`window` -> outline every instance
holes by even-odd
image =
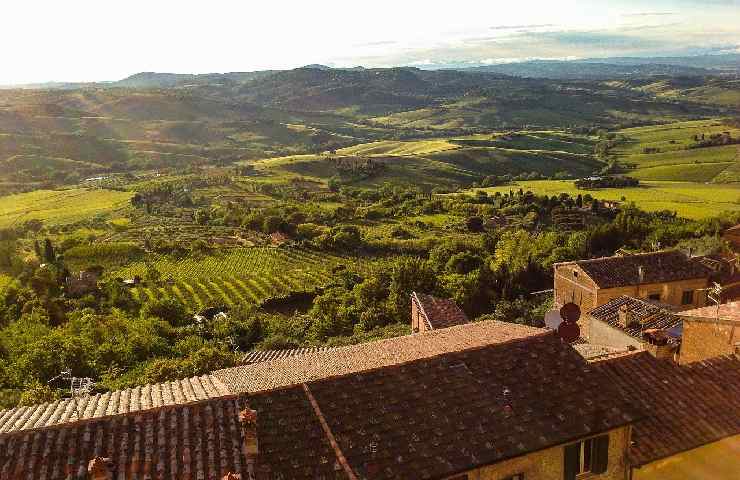
[[[660,293],[654,293],[648,295],[648,299],[654,301],[660,301],[661,298]]]
[[[606,472],[608,461],[608,451],[609,439],[607,435],[597,437],[588,439],[565,447],[564,464],[564,480],[574,480],[580,475],[586,473],[602,474]]]
[[[684,291],[682,295],[682,304],[685,305],[693,304],[694,302],[694,291],[692,290],[687,290],[689,291]]]

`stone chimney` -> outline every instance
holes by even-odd
[[[242,449],[247,462],[248,480],[254,480],[256,477],[256,469],[255,465],[259,451],[257,432],[257,412],[247,407],[239,413],[239,422],[242,430],[243,442]],[[225,479],[228,480],[235,480],[233,479]]]
[[[87,469],[89,480],[113,480],[113,475],[111,471],[112,460],[110,458],[96,457],[89,461]]]
[[[643,333],[643,349],[658,359],[665,360],[674,360],[674,355],[677,347],[668,342],[668,336],[665,331],[653,329],[647,330]]]
[[[635,322],[634,316],[633,312],[629,308],[629,306],[625,304],[620,306],[618,312],[618,324],[623,328],[630,328]]]

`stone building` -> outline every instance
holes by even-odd
[[[645,347],[645,332],[660,330],[675,331],[672,342],[677,348],[680,337],[681,318],[665,306],[658,305],[641,299],[625,296],[621,296],[590,311],[587,315],[583,315],[578,323],[581,329],[581,334],[589,343],[618,348],[625,348],[641,350]]]
[[[428,295],[413,292],[411,296],[411,324],[413,333],[417,333],[469,323],[469,320],[466,315],[452,299],[442,299]]]
[[[680,362],[682,364],[700,361],[710,358],[725,355],[740,353],[740,302],[733,302],[716,306],[709,306],[679,313],[683,321],[683,329]]]
[[[706,290],[713,272],[696,260],[678,251],[663,251],[650,253],[608,257],[554,264],[554,295],[556,305],[560,306],[569,302],[579,305],[582,311],[587,312],[620,296],[631,296],[671,305],[686,309],[704,306],[706,302]]]

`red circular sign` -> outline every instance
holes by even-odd
[[[580,308],[576,304],[572,303],[566,303],[560,310],[560,314],[562,319],[566,322],[575,323],[580,318],[581,312]]]
[[[580,336],[580,328],[576,323],[564,322],[558,327],[558,335],[564,342],[568,343],[572,343],[576,341]]]

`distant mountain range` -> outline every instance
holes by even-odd
[[[740,53],[675,57],[620,57],[571,60],[539,60],[494,64],[483,64],[457,63],[421,65],[414,67],[423,70],[452,70],[485,73],[526,78],[542,78],[558,80],[579,80],[631,79],[662,76],[681,77],[697,77],[721,75],[740,75]],[[76,89],[91,86],[101,88],[109,87],[145,89],[211,85],[216,86],[232,86],[266,78],[280,71],[273,70],[266,71],[193,74],[146,72],[138,73],[121,80],[89,83],[75,83],[55,82],[9,86],[4,88],[49,89]],[[334,68],[326,65],[312,64],[301,68],[311,70],[360,72],[368,70],[360,66],[351,68]]]
[[[528,78],[573,79],[617,79],[662,76],[700,76],[730,74],[740,74],[740,54],[721,54],[685,57],[652,57],[648,58],[630,57],[599,58],[576,60],[536,60],[521,62],[471,66],[453,66],[448,68],[457,70],[486,72]]]

